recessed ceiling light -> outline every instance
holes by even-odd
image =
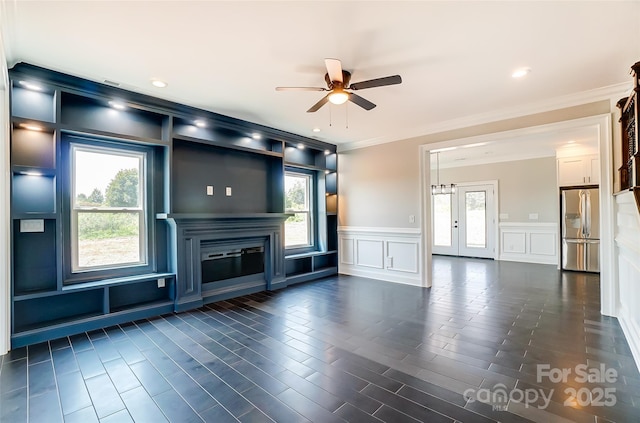
[[[115,101],[109,101],[108,105],[109,104],[112,108],[119,110],[124,110],[126,107],[123,103]]]
[[[167,87],[168,84],[165,82],[161,80],[157,79],[152,79],[152,80],[151,84],[156,87],[160,88],[164,88]]]
[[[297,146],[298,149],[304,149],[305,147],[305,145],[301,143],[300,142]]]
[[[261,134],[257,133],[253,133],[251,136],[251,138],[253,138],[255,140],[261,139]]]
[[[35,83],[30,82],[21,80],[20,82],[19,80],[19,84],[28,89],[36,91],[43,91],[43,87]]]
[[[202,128],[206,127],[206,123],[202,120],[195,120],[194,123],[196,127]]]
[[[566,143],[570,144],[574,144],[576,142],[574,140],[570,140]]]
[[[531,71],[531,69],[529,68],[521,68],[516,70],[512,73],[512,77],[518,79],[518,78],[522,78],[528,75]]]
[[[319,129],[321,128],[316,128],[318,127],[314,128],[313,129],[312,131],[317,133],[318,132],[322,131]]]

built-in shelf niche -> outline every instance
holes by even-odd
[[[158,286],[158,280],[155,279],[127,284],[124,284],[108,287],[110,312],[118,312],[133,308],[142,307],[173,301],[174,289],[174,278],[164,278],[164,286]]]
[[[327,242],[327,250],[332,251],[337,250],[338,246],[337,236],[338,218],[336,214],[327,214],[327,235],[328,233]]]
[[[332,253],[324,254],[315,256],[313,264],[314,266],[313,271],[320,271],[326,269],[333,268],[337,267],[337,253],[333,252]]]
[[[335,171],[337,163],[336,160],[336,154],[328,150],[318,149],[302,144],[297,144],[287,143],[285,147],[285,163],[292,166],[296,166],[314,170],[324,170]]]
[[[16,296],[45,291],[55,291],[57,287],[57,269],[56,256],[57,252],[56,221],[52,219],[45,219],[41,222],[43,226],[43,232],[23,232],[21,229],[22,221],[17,219],[13,223],[13,256],[14,295]]]
[[[254,133],[247,130],[242,130],[227,128],[217,125],[212,121],[196,120],[175,118],[173,127],[174,137],[181,138],[185,140],[202,143],[251,152],[262,153],[272,153],[275,155],[282,155],[283,151],[283,142],[278,140],[271,139],[256,132]],[[196,125],[196,122],[200,123],[201,126]]]
[[[329,214],[336,214],[337,212],[337,195],[336,195],[328,194],[330,195],[326,195],[325,200],[326,198],[326,213]]]
[[[55,180],[55,176],[26,173],[15,173],[13,176],[12,199],[12,211],[15,216],[29,215],[52,214],[56,212]]]
[[[285,261],[285,265],[286,273],[287,277],[301,275],[311,273],[313,270],[313,260],[312,256],[304,256],[306,257],[293,258],[289,258]]]
[[[12,117],[51,123],[55,123],[55,91],[49,90],[44,86],[37,82],[31,81],[13,81],[13,85],[11,93],[11,109]],[[32,86],[38,87],[30,89],[25,87]]]
[[[55,159],[56,154],[54,133],[53,132],[24,129],[20,127],[14,127],[12,132],[11,153],[11,157],[12,165],[37,169],[54,169],[56,164]]]
[[[80,319],[102,315],[104,306],[103,293],[104,289],[95,289],[80,292],[70,293],[63,295],[48,296],[28,299],[20,301],[15,301],[13,306],[14,310],[13,316],[14,328],[14,332],[21,332],[73,321]]]
[[[60,119],[62,124],[74,130],[88,130],[153,140],[165,140],[168,136],[167,130],[169,117],[164,115],[139,108],[132,104],[119,100],[99,99],[63,92],[61,96],[61,104]],[[120,104],[124,109],[117,109],[113,104]]]
[[[337,173],[335,172],[330,172],[325,175],[326,193],[330,195],[334,195],[337,194]]]
[[[282,158],[257,155],[247,152],[174,139],[172,159],[173,166],[172,179],[172,213],[283,213],[284,184],[282,170]],[[207,187],[212,187],[212,195],[208,195]],[[230,189],[230,196],[226,189]]]

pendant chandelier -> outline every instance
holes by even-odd
[[[456,192],[456,187],[453,183],[449,185],[440,184],[439,173],[439,152],[436,152],[436,168],[437,184],[431,184],[431,191],[432,195],[445,194],[452,194]]]

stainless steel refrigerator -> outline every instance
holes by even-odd
[[[562,189],[561,194],[562,238],[562,269],[592,272],[599,272],[600,239],[599,234],[599,191],[597,187],[591,188],[582,188]]]

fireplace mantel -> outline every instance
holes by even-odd
[[[172,213],[161,213],[156,215],[157,219],[170,219],[183,221],[202,220],[244,220],[267,219],[284,220],[293,215],[294,214],[282,213]]]
[[[171,266],[176,275],[176,287],[175,310],[181,311],[198,307],[205,303],[264,290],[273,290],[286,286],[284,262],[284,244],[283,231],[284,221],[292,214],[282,213],[235,213],[231,214],[207,213],[156,214],[157,220],[167,220],[171,235],[170,239],[172,255]],[[239,284],[237,289],[226,289],[224,294],[210,295],[202,290],[201,263],[201,248],[203,243],[220,242],[232,246],[234,242],[242,243],[246,239],[264,239],[265,262],[264,283],[245,285]]]

